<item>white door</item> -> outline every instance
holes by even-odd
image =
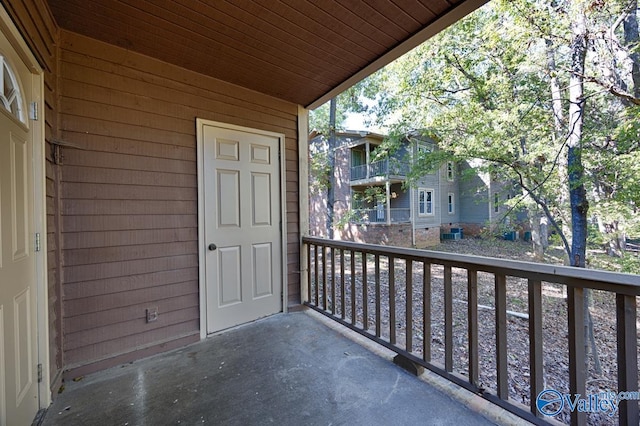
[[[282,311],[282,251],[279,148],[281,140],[280,136],[203,123],[200,134],[202,139],[204,184],[204,228],[206,251],[205,257],[207,333],[211,333]]]
[[[28,128],[27,101],[31,99],[32,75],[13,49],[4,34],[0,34],[0,61],[2,68],[0,79],[0,294],[0,384],[1,424],[29,425],[39,409],[37,375],[37,356],[36,267],[33,241],[34,237],[33,132]]]

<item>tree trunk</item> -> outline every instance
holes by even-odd
[[[571,46],[571,73],[569,87],[569,98],[570,104],[569,113],[568,154],[567,165],[572,228],[572,240],[570,262],[571,266],[585,268],[587,233],[587,216],[589,208],[584,182],[585,175],[582,160],[582,133],[585,113],[584,84],[583,80],[587,47],[587,38],[586,19],[583,11],[577,11],[576,18],[572,25],[573,39]],[[600,365],[599,358],[593,335],[593,323],[589,308],[590,290],[585,289],[585,312],[584,323],[585,345],[591,344],[591,351],[597,372]]]
[[[558,156],[558,163],[557,165],[560,182],[563,183],[568,181],[567,161],[564,151],[564,143],[566,136],[566,122],[562,100],[562,92],[558,77],[558,72],[555,59],[556,51],[556,46],[552,40],[546,39],[547,70],[549,75],[549,80],[551,96],[551,103],[554,120],[553,144],[558,150],[562,150],[562,154]],[[567,219],[569,210],[569,193],[566,186],[561,186],[560,193],[558,199],[558,205],[560,212],[562,232],[567,238],[571,238],[571,228]]]
[[[531,240],[533,247],[534,257],[536,261],[542,261],[544,257],[544,247],[541,240],[540,225],[540,214],[538,206],[532,206],[528,209],[529,211],[529,220],[531,231]]]
[[[640,36],[638,28],[637,13],[638,5],[637,0],[633,0],[629,5],[630,12],[623,21],[624,37],[625,45],[629,48],[630,54],[629,56],[632,62],[631,74],[633,85],[633,97],[640,98],[640,54],[637,49],[638,42],[640,41]]]
[[[541,216],[540,219],[540,242],[543,249],[543,251],[549,247],[548,231],[548,218],[545,216]]]
[[[584,76],[587,47],[587,38],[585,17],[582,12],[578,12],[578,16],[572,26],[574,37],[571,46],[572,55],[571,62],[571,73],[569,87],[569,118],[567,167],[568,175],[569,197],[571,213],[572,242],[570,260],[570,265],[578,267],[585,267],[588,203],[586,191],[584,185],[584,169],[582,161],[582,142],[585,107],[583,75]]]

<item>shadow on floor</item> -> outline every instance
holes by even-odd
[[[65,391],[58,396],[46,414],[42,425],[195,425],[208,424],[241,425],[271,424],[286,425],[489,425],[489,421],[453,399],[311,317],[303,312],[276,315],[214,336],[185,348],[93,374],[77,382],[67,382]]]

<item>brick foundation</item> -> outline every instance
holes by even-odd
[[[370,244],[376,244],[403,247],[412,247],[412,233],[411,224],[394,224],[390,225],[382,224],[349,224],[344,227],[335,230],[335,238],[341,240]],[[439,243],[440,239],[440,230],[437,226],[433,228],[419,228],[415,229],[416,247],[419,248],[432,247]]]

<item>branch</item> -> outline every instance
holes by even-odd
[[[594,77],[582,75],[576,73],[572,71],[572,72],[580,77],[582,77],[585,81],[597,84],[607,90],[608,92],[617,97],[625,100],[635,105],[640,105],[640,99],[625,91],[621,88],[613,84],[609,84],[602,81]]]
[[[546,203],[533,192],[534,190],[529,188],[525,185],[524,180],[521,174],[517,170],[516,172],[519,177],[519,182],[521,186],[543,210],[546,216],[557,231],[562,240],[565,250],[569,259],[571,256],[571,250],[568,241],[561,228],[554,218]]]

